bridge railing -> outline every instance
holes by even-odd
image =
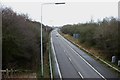
[[[34,73],[30,70],[17,70],[9,69],[11,70],[7,69],[5,70],[0,70],[1,75],[2,73],[2,78],[28,78],[33,77],[31,78],[36,78],[36,73]]]

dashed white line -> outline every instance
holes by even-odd
[[[75,49],[73,49],[68,45],[80,58],[93,69],[96,73],[104,79],[106,80],[104,76],[100,73],[89,63],[82,57],[75,51],[73,50]]]
[[[67,53],[66,54],[65,52],[66,56],[68,56]]]
[[[73,48],[72,49],[70,45],[68,45],[71,49],[73,51],[86,63],[87,64],[100,76],[105,80],[108,80],[99,72],[89,63],[81,56],[80,57],[79,53],[77,53]],[[66,41],[60,34],[61,38],[62,38],[68,43],[67,39]]]
[[[75,67],[72,62],[70,56],[69,58],[67,53],[65,53],[71,63],[74,67],[75,69]],[[83,79],[83,75],[79,72],[77,72],[82,79]]]
[[[79,72],[77,73],[81,76],[82,80],[84,78],[82,74]]]
[[[71,60],[71,58],[69,57],[70,62]]]

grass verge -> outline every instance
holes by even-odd
[[[45,51],[44,58],[44,78],[50,78],[50,74],[49,63],[49,44],[47,42],[47,50]]]
[[[76,39],[71,36],[67,34],[65,34],[61,32],[58,32],[68,40],[74,44],[78,47],[89,55],[93,58],[95,59],[101,63],[105,65],[105,64],[108,63],[109,64],[113,67],[119,70],[120,70],[120,67],[117,66],[117,64],[111,64],[111,62],[106,59],[105,56],[101,55],[99,50],[92,48],[88,47],[90,46],[85,46],[85,44],[81,44],[78,40],[79,39]],[[112,70],[113,72],[117,72],[116,70],[112,68],[108,65],[106,65],[106,66]],[[120,72],[118,72],[118,75],[120,78]],[[104,62],[100,60],[104,60],[106,63],[103,63]],[[96,58],[96,56],[97,56],[97,57]]]

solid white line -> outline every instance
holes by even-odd
[[[77,73],[81,76],[82,80],[84,78],[82,74],[79,72]]]
[[[50,72],[51,76],[50,74],[51,80],[53,79],[52,65],[51,59],[50,50],[49,52],[49,60],[50,68]]]
[[[92,55],[96,58],[98,59],[110,67],[119,72],[120,72],[120,70],[113,66],[108,63],[102,59],[94,55],[90,52],[84,48],[77,44],[73,42],[71,42],[81,48]]]
[[[79,76],[83,79],[83,75],[79,72],[78,71]],[[72,62],[70,57],[67,56],[73,66],[74,66]],[[66,53],[66,55],[67,55],[67,54]]]
[[[57,66],[58,71],[60,79],[62,80],[62,77],[59,66],[56,56],[53,44],[52,39],[52,35],[51,37],[51,42],[52,48],[54,55]]]
[[[72,49],[70,45],[68,45],[80,58],[93,69],[96,73],[104,79],[106,80],[104,76],[99,72],[89,63],[81,56],[80,57],[79,53],[77,53],[73,48]],[[67,40],[66,40],[61,36],[64,40],[68,43]]]
[[[70,56],[69,58],[67,52],[65,53],[72,65],[74,66],[71,60]],[[83,75],[80,72],[78,72],[79,76],[83,79]],[[65,50],[64,51],[65,52]],[[74,67],[75,68],[75,67]]]
[[[69,46],[81,59],[93,69],[96,73],[104,79],[106,80],[104,76],[99,72],[89,63],[82,57],[75,51],[73,50],[75,49],[73,49]]]

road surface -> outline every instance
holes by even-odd
[[[116,74],[112,72],[102,64],[101,64],[88,55],[84,52],[78,48],[70,42],[61,36],[57,31],[58,30],[53,30],[51,33],[51,39],[52,49],[54,49],[54,57],[56,57],[56,61],[57,65],[56,69],[58,73],[56,77],[57,78],[74,78],[85,79],[83,78],[90,79],[94,79],[92,78],[96,79],[107,80],[113,78],[111,79],[115,78],[118,79]]]

